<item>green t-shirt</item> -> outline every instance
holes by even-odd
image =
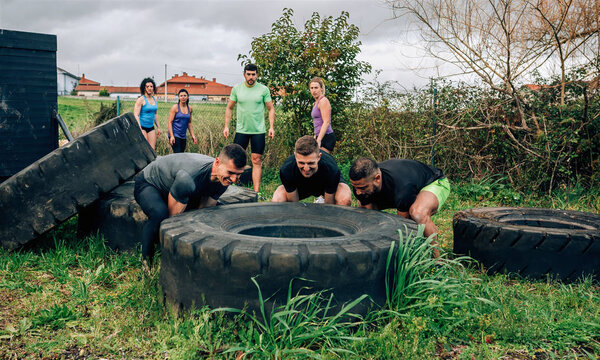
[[[245,134],[260,134],[266,132],[265,123],[265,103],[272,101],[268,87],[256,82],[253,87],[247,87],[244,82],[233,87],[229,98],[237,103],[237,116],[236,131]]]

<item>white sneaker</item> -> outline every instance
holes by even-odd
[[[324,197],[322,196],[318,196],[320,197],[315,198],[314,203],[324,203]]]

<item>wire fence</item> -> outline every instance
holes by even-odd
[[[212,156],[217,156],[222,147],[232,142],[235,135],[236,119],[236,110],[232,111],[232,119],[230,125],[230,136],[226,139],[222,133],[224,125],[226,102],[191,101],[190,105],[193,110],[192,115],[192,126],[197,140],[197,144],[192,143],[191,138],[187,132],[187,140],[186,152],[202,153]],[[134,110],[135,99],[117,99],[105,97],[60,96],[59,101],[59,112],[74,136],[78,136],[88,131],[96,125],[95,118],[100,112],[102,106],[117,106],[121,115]],[[281,126],[287,116],[277,105],[276,108],[275,139],[267,138],[263,158],[263,164],[268,167],[278,167],[290,154],[289,144],[286,143],[286,137]],[[172,154],[172,149],[167,139],[169,110],[176,104],[176,99],[166,102],[159,100],[157,112],[161,133],[157,140],[156,153],[160,155]],[[64,135],[60,133],[61,141],[66,142]],[[267,129],[269,123],[265,118]]]
[[[188,131],[187,135],[188,139],[186,151],[191,152],[198,152],[214,156],[218,153],[223,146],[228,143],[228,139],[223,138],[222,131],[224,126],[225,110],[226,105],[223,103],[198,102],[189,104],[192,109],[192,126],[197,140],[197,144],[193,144]],[[172,153],[171,148],[168,142],[168,122],[170,109],[177,102],[159,102],[157,114],[161,132],[157,140],[157,153],[162,155]],[[120,114],[134,111],[135,101],[125,100],[120,100],[118,105]]]

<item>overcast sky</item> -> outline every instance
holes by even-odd
[[[249,54],[251,39],[270,31],[271,24],[281,16],[284,7],[293,8],[296,27],[301,28],[315,10],[322,16],[339,16],[342,11],[349,11],[351,22],[360,28],[361,53],[359,59],[370,63],[374,70],[381,69],[381,80],[396,80],[405,88],[427,84],[429,76],[435,76],[431,61],[423,61],[409,39],[418,39],[418,35],[408,31],[404,20],[391,20],[392,13],[383,0],[264,1],[219,0],[215,1],[186,1],[28,0],[0,0],[0,29],[56,34],[58,43],[57,66],[78,75],[85,73],[86,77],[106,85],[138,86],[143,77],[152,76],[159,82],[164,81],[165,63],[168,77],[184,71],[191,75],[215,78],[219,82],[231,85],[242,81],[241,66],[237,58],[238,54]]]

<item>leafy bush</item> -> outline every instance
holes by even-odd
[[[551,192],[555,187],[567,187],[572,183],[581,182],[590,186],[600,183],[600,90],[596,84],[580,81],[582,69],[573,69],[567,90],[565,104],[560,106],[560,87],[558,78],[547,79],[547,85],[538,79],[543,86],[538,90],[523,89],[527,121],[521,118],[512,101],[498,94],[475,86],[445,81],[434,81],[429,88],[410,91],[398,91],[396,83],[376,81],[366,84],[360,100],[348,105],[342,115],[343,119],[335,129],[338,139],[335,154],[340,162],[350,161],[358,156],[369,156],[379,161],[395,157],[412,158],[427,163],[434,159],[435,165],[443,169],[450,179],[484,179],[492,174],[501,174],[495,186],[509,183],[519,191],[526,189]]]
[[[106,88],[102,88],[99,92],[99,96],[104,97],[108,97],[110,95],[107,89]]]

